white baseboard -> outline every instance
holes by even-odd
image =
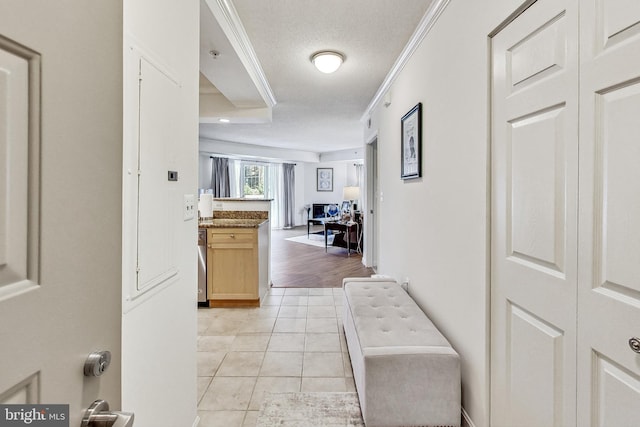
[[[462,414],[463,422],[462,426],[465,427],[475,427],[475,425],[471,419],[469,415],[463,407],[462,409]]]
[[[200,417],[198,416],[196,416],[196,417],[193,424],[192,423],[192,427],[198,427],[200,421]]]

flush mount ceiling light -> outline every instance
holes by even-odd
[[[324,73],[333,73],[340,67],[344,60],[344,56],[342,54],[332,51],[322,51],[316,53],[312,55],[311,60],[318,70]]]

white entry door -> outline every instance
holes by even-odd
[[[578,128],[577,87],[577,2],[573,0],[539,0],[507,24],[492,39],[492,245],[491,350],[491,426],[575,426],[576,410],[576,337]]]
[[[79,426],[83,410],[99,397],[107,400],[117,410],[120,402],[121,242],[122,96],[122,3],[111,0],[88,1],[82,0],[2,0],[0,7],[0,404],[70,404],[70,426]],[[101,377],[83,377],[83,364],[91,351],[108,350],[113,354],[112,364]]]
[[[578,345],[578,426],[640,427],[640,354],[632,350],[629,340],[640,339],[640,2],[633,0],[581,1],[580,128],[580,225],[579,242]]]

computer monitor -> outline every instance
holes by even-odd
[[[312,207],[312,218],[325,218],[326,216],[325,209],[328,204],[313,204]]]

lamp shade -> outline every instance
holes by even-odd
[[[358,200],[360,196],[360,188],[357,186],[345,186],[343,189],[343,200]]]

